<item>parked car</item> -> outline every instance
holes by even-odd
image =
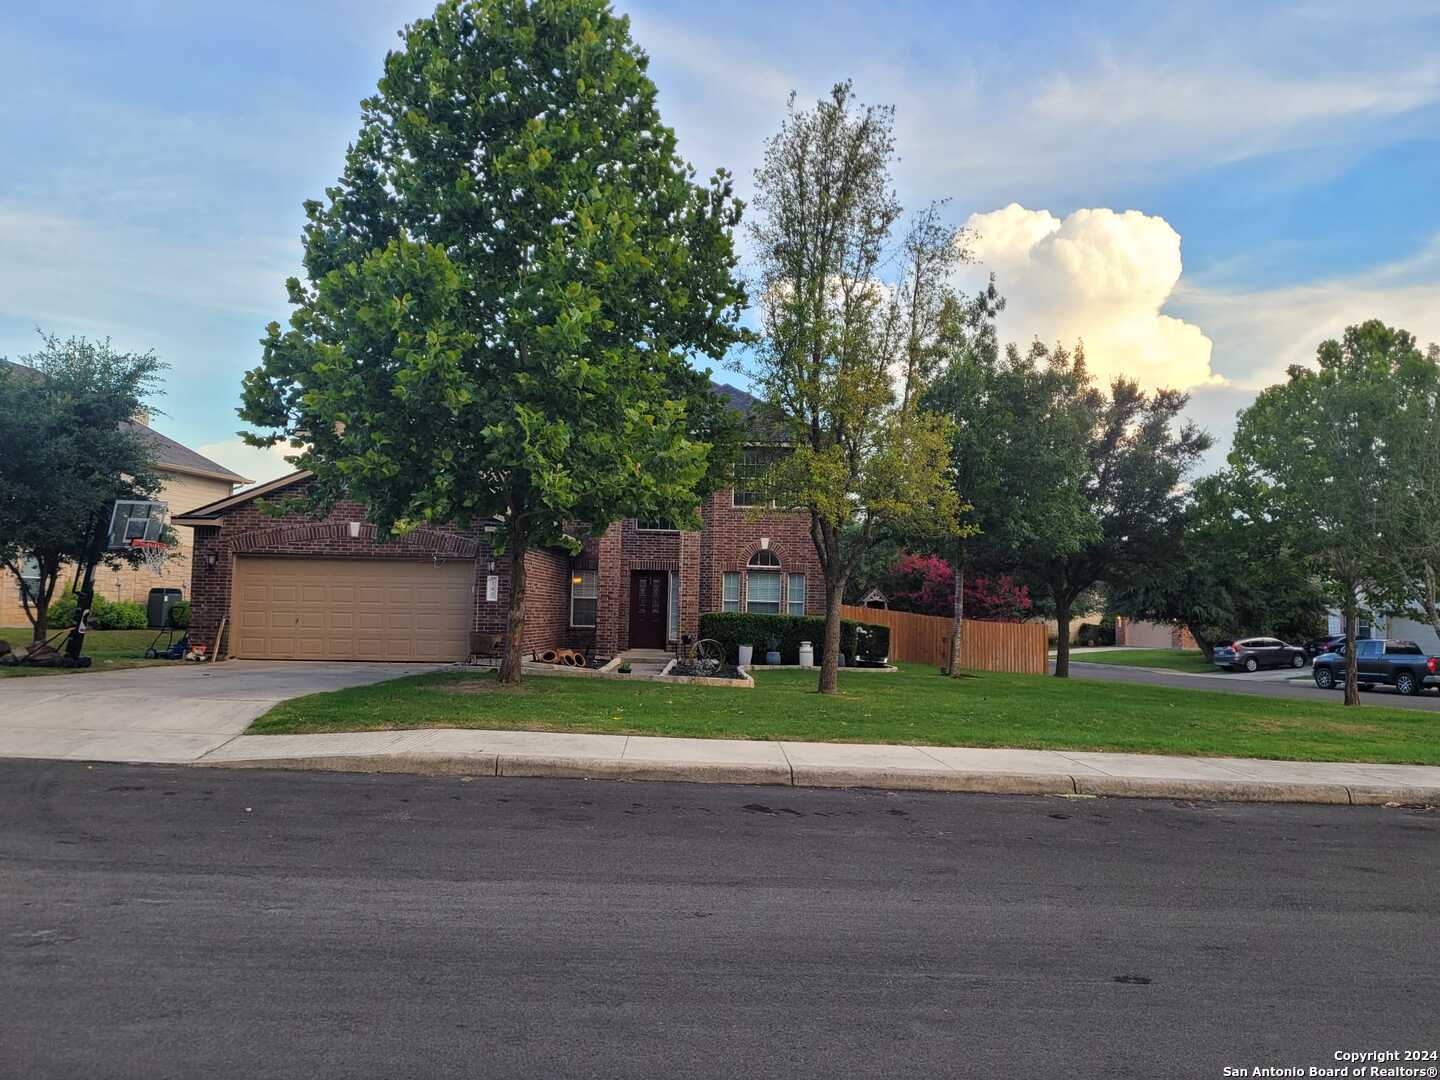
[[[1308,643],[1306,649],[1312,659],[1323,654],[1335,651],[1337,647],[1343,646],[1346,639],[1344,632],[1319,638]]]
[[[1289,645],[1277,639],[1264,637],[1255,637],[1237,640],[1215,648],[1213,654],[1213,661],[1216,665],[1233,671],[1238,670],[1253,672],[1263,667],[1304,667],[1308,658],[1306,651],[1303,647]]]
[[[1356,642],[1357,683],[1360,689],[1368,690],[1378,684],[1393,685],[1399,694],[1414,695],[1429,687],[1440,687],[1440,657],[1426,655],[1417,642],[1401,639],[1367,639]],[[1314,680],[1320,689],[1344,688],[1346,656],[1343,643],[1337,650],[1317,657],[1314,662]]]

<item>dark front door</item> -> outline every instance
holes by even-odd
[[[636,571],[632,573],[630,621],[630,647],[663,649],[666,644],[667,600],[668,574],[663,571]]]

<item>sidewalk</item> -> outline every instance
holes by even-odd
[[[824,787],[855,787],[964,792],[1355,804],[1440,803],[1440,766],[1321,763],[1116,753],[694,739],[589,734],[441,729],[338,734],[239,736],[193,762],[199,766],[281,768],[476,776],[585,778]]]

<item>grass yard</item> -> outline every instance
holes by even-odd
[[[1193,673],[1212,673],[1220,671],[1207,656],[1195,650],[1129,648],[1112,651],[1082,652],[1071,652],[1071,663],[1085,663],[1157,668]]]
[[[747,739],[891,743],[1176,753],[1311,760],[1440,764],[1440,713],[1372,707],[1348,710],[1319,693],[1313,702],[1085,680],[984,673],[952,682],[929,669],[905,664],[897,674],[841,673],[841,695],[828,699],[816,694],[814,673],[757,670],[754,691],[554,676],[529,676],[520,690],[501,690],[492,674],[444,672],[299,698],[279,704],[251,726],[251,735],[432,727],[464,727]]]
[[[140,667],[169,665],[179,661],[144,660],[144,653],[155,637],[155,630],[113,630],[109,631],[90,631],[86,636],[84,655],[93,658],[90,668],[42,668],[19,666],[0,666],[0,678],[73,675]],[[0,638],[16,646],[29,644],[33,632],[27,628],[0,628]],[[64,637],[54,640],[56,648],[63,646]]]

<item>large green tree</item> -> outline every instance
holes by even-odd
[[[738,338],[745,293],[735,277],[731,234],[741,211],[723,171],[700,187],[660,117],[645,55],[630,37],[629,23],[602,0],[450,0],[402,31],[403,46],[387,56],[377,93],[362,103],[362,125],[338,184],[306,206],[305,261],[308,283],[290,280],[291,329],[269,328],[262,364],[245,378],[243,418],[269,430],[254,441],[305,444],[296,464],[314,471],[313,506],[347,495],[363,502],[384,536],[431,522],[463,527],[498,519],[497,546],[508,554],[511,580],[509,621],[501,681],[519,680],[523,631],[526,552],[539,545],[578,546],[580,530],[600,531],[622,516],[653,516],[691,522],[717,456],[709,453],[723,411],[689,356],[721,357]]]
[[[160,487],[147,441],[128,423],[157,392],[163,365],[152,353],[119,353],[107,342],[47,335],[40,350],[14,365],[0,360],[0,415],[11,420],[0,427],[0,565],[25,586],[22,604],[35,641],[43,641],[49,633],[48,614],[58,583],[68,568],[103,558],[134,561],[134,556],[104,553],[104,544],[115,500],[152,498]]]
[[[891,190],[892,111],[857,105],[848,83],[838,85],[809,112],[792,106],[778,134],[770,139],[756,181],[754,234],[762,309],[762,339],[750,369],[761,400],[758,416],[784,447],[764,482],[778,506],[806,512],[825,587],[826,620],[819,679],[822,694],[837,690],[841,605],[848,579],[867,548],[889,536],[954,525],[958,503],[945,479],[946,427],[943,418],[920,410],[919,402],[938,358],[938,336],[953,300],[947,280],[959,256],[956,231],[943,226],[935,209],[918,215],[895,251],[891,245],[901,210]],[[893,255],[899,269],[888,281],[883,275]]]
[[[1327,597],[1305,548],[1303,527],[1286,516],[1275,514],[1255,486],[1229,470],[1200,480],[1193,487],[1176,558],[1148,573],[1109,593],[1109,609],[1122,616],[1184,626],[1206,654],[1230,637],[1264,635],[1302,643],[1325,632]]]
[[[950,474],[958,496],[968,505],[975,532],[948,537],[937,546],[954,564],[956,577],[948,671],[958,678],[964,627],[964,577],[972,568],[989,564],[1004,567],[1039,558],[1069,555],[1097,536],[1098,525],[1083,492],[1087,445],[1095,405],[1082,366],[1073,363],[1063,349],[1051,353],[1037,342],[1024,354],[1012,344],[1002,354],[995,334],[994,315],[1003,305],[992,284],[969,302],[966,317],[953,323],[947,334],[945,367],[926,394],[925,405],[951,420]]]
[[[1329,339],[1318,347],[1315,367],[1292,365],[1285,382],[1266,389],[1239,417],[1230,463],[1270,503],[1270,513],[1298,527],[1300,542],[1345,620],[1347,646],[1346,705],[1360,704],[1354,643],[1361,610],[1387,611],[1406,606],[1410,579],[1400,554],[1417,530],[1412,516],[1416,501],[1416,447],[1411,406],[1435,398],[1437,369],[1408,333],[1374,320],[1347,328],[1341,340]]]
[[[1066,471],[1064,482],[1071,494],[1055,493],[1056,505],[1071,536],[1059,546],[1043,532],[1034,533],[1031,543],[1012,547],[1018,575],[1053,606],[1058,626],[1056,677],[1069,676],[1070,624],[1076,603],[1099,586],[1115,591],[1144,576],[1158,574],[1175,558],[1185,518],[1184,479],[1212,443],[1210,436],[1181,417],[1188,396],[1171,390],[1143,391],[1132,381],[1116,378],[1107,392],[1096,388],[1085,373],[1083,355],[1033,348],[1032,363],[1049,370],[1057,388],[1056,406],[1067,418],[1066,425],[1083,418],[1083,436],[1075,450],[1074,471]],[[1073,495],[1080,499],[1080,513],[1069,500]]]

